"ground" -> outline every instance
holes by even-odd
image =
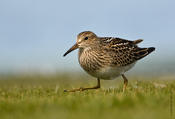
[[[96,80],[91,80],[87,77],[82,75],[79,76],[75,75],[69,76],[65,74],[59,75],[28,75],[30,74],[24,75],[1,75],[0,86],[0,115],[1,119],[99,119],[164,119],[172,118],[170,117],[175,115],[175,80],[173,80],[174,77],[170,78],[148,77],[130,77],[129,84],[127,90],[123,94],[122,90],[123,82],[121,78],[115,80],[109,81],[102,81],[101,84],[102,85],[101,89],[96,90],[82,91],[84,92],[66,93],[62,91],[65,89],[77,88],[81,86],[87,87],[88,86],[92,86],[96,84]]]

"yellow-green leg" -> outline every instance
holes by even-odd
[[[122,77],[124,80],[123,92],[125,92],[126,88],[128,84],[128,81],[124,74],[122,74]]]
[[[98,77],[97,81],[97,85],[93,87],[89,87],[85,88],[81,87],[76,89],[68,90],[64,90],[64,92],[72,92],[81,91],[93,89],[97,89],[100,88],[100,79]]]

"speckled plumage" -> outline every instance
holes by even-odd
[[[141,40],[131,41],[119,38],[107,37],[97,37],[94,33],[87,31],[89,32],[83,32],[78,35],[78,39],[77,41],[80,39],[85,39],[83,38],[88,37],[89,42],[91,41],[94,43],[90,45],[89,46],[80,48],[79,51],[79,62],[82,68],[87,72],[93,76],[103,79],[112,79],[122,74],[128,70],[133,67],[137,60],[138,60],[149,54],[150,52],[154,50],[154,48],[140,48],[136,45],[143,40]],[[109,70],[114,70],[114,72],[110,74]],[[106,76],[108,72],[109,76]]]
[[[119,38],[109,37],[98,37],[97,35],[90,31],[84,31],[86,32],[81,32],[77,37],[77,43],[70,49],[64,54],[64,56],[66,55],[73,50],[77,48],[79,48],[79,57],[78,55],[79,62],[82,68],[88,73],[93,76],[98,78],[99,79],[113,79],[121,75],[124,75],[124,73],[133,67],[137,61],[148,55],[150,53],[156,49],[154,47],[146,48],[141,48],[136,45],[144,40],[140,39],[134,41],[131,41]]]

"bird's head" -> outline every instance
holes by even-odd
[[[76,43],[62,56],[65,56],[69,53],[78,48],[86,48],[94,46],[96,43],[97,42],[98,42],[96,34],[90,31],[86,31],[82,32],[78,34]]]

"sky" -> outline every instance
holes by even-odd
[[[171,67],[175,57],[175,37],[174,39],[175,31],[175,0],[85,0],[19,0],[0,0],[0,72],[11,72],[36,71],[43,72],[68,71],[81,70],[77,58],[77,50],[64,57],[61,56],[76,42],[76,37],[78,33],[89,30],[94,32],[99,36],[105,36],[118,37],[130,40],[135,40],[141,38],[145,40],[138,46],[143,47],[156,47],[156,51],[139,62],[137,67],[151,67],[167,66],[169,63]]]

